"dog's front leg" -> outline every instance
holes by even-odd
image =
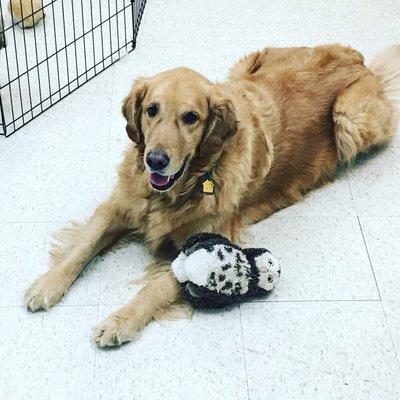
[[[111,200],[100,205],[86,224],[77,224],[61,233],[60,243],[54,247],[51,252],[52,258],[52,265],[48,272],[43,275],[36,280],[27,291],[25,297],[26,304],[29,310],[34,311],[42,309],[46,310],[58,302],[76,279],[90,260],[97,254],[115,240],[122,230],[126,229],[126,225],[121,213],[114,201]]]
[[[95,342],[101,347],[113,346],[120,345],[133,339],[136,334],[140,330],[163,309],[166,308],[179,299],[180,295],[180,286],[170,269],[166,270],[163,264],[159,268],[165,270],[152,277],[130,302],[109,316],[95,329],[94,336]]]

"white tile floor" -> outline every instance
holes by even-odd
[[[222,79],[233,62],[247,52],[268,45],[284,46],[338,42],[355,46],[369,58],[380,49],[399,40],[400,3],[396,0],[312,1],[222,0],[218,1],[154,0],[147,3],[136,51],[10,138],[0,140],[1,201],[0,210],[0,400],[13,400],[218,399],[309,399],[394,400],[400,397],[400,132],[389,148],[347,172],[335,183],[310,195],[306,201],[285,210],[252,228],[248,241],[269,247],[280,259],[284,271],[280,285],[268,301],[248,303],[224,312],[196,313],[193,319],[161,324],[153,323],[134,342],[116,350],[98,350],[90,340],[91,330],[101,318],[129,299],[137,289],[128,282],[139,274],[150,258],[143,246],[135,243],[94,260],[61,303],[47,313],[29,314],[22,305],[24,289],[33,278],[46,270],[51,233],[70,219],[84,219],[115,183],[115,166],[121,158],[127,140],[119,107],[133,78],[183,64],[193,67],[213,79]]]

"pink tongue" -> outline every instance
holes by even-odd
[[[163,186],[167,184],[169,180],[169,177],[167,176],[162,175],[153,172],[153,173],[150,174],[150,179],[151,183],[157,186]]]

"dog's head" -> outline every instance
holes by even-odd
[[[140,78],[135,81],[132,89],[124,101],[122,111],[127,121],[126,130],[131,140],[137,144],[141,165],[147,170],[149,183],[154,190],[164,192],[178,187],[189,178],[191,173],[206,169],[219,157],[226,142],[236,132],[236,119],[234,110],[231,102],[219,85],[215,85],[196,72],[186,68],[179,68],[156,75],[150,78]]]

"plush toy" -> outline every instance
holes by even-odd
[[[9,10],[12,15],[13,19],[22,29],[31,28],[37,24],[41,20],[45,17],[43,10],[43,4],[42,0],[10,0],[9,5]]]
[[[217,308],[241,301],[250,297],[264,295],[274,289],[280,277],[280,268],[277,260],[268,250],[261,248],[242,248],[232,243],[226,238],[218,234],[206,233],[200,233],[192,236],[187,240],[178,256],[172,263],[172,271],[181,285],[184,298],[195,306],[206,308]]]

